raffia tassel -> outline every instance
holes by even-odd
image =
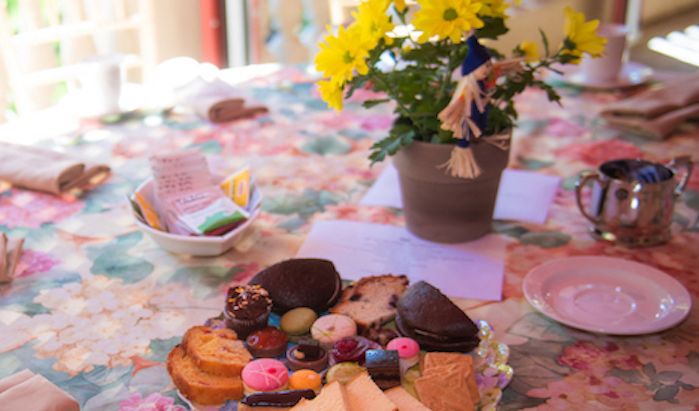
[[[508,150],[510,143],[510,134],[501,134],[485,136],[481,139],[484,141],[502,150]]]
[[[448,161],[440,166],[440,168],[445,167],[447,171],[454,177],[473,179],[477,178],[481,174],[481,170],[476,161],[471,148],[469,147],[464,148],[456,146],[452,151]]]

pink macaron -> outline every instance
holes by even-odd
[[[386,347],[387,350],[397,350],[400,360],[400,365],[401,375],[403,375],[409,368],[418,363],[419,359],[419,354],[420,348],[418,343],[413,339],[406,337],[399,337],[391,340]]]
[[[289,371],[285,364],[278,360],[266,358],[255,360],[249,363],[243,368],[241,376],[244,384],[244,391],[246,395],[256,392],[262,391],[266,392],[283,390],[288,387],[288,381]]]

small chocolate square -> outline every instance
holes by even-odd
[[[312,338],[306,337],[300,337],[297,347],[297,351],[303,353],[306,360],[314,360],[318,359],[321,355],[321,350],[319,341]]]
[[[365,367],[376,384],[383,390],[395,387],[401,385],[401,379],[399,363],[400,359],[397,350],[367,350],[365,354]]]

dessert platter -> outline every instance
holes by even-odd
[[[553,260],[536,267],[528,273],[523,282],[524,294],[534,307],[551,318],[569,326],[592,332],[619,335],[638,335],[661,331],[674,326],[686,318],[691,309],[691,296],[684,286],[668,274],[649,266],[636,262],[617,258],[607,257],[576,256]]]
[[[193,410],[204,411],[245,410],[254,411],[277,410],[384,410],[393,411],[416,410],[494,410],[513,376],[513,369],[508,365],[509,347],[495,340],[491,326],[483,320],[473,321],[447,297],[429,283],[422,281],[413,284],[404,276],[390,274],[366,277],[354,282],[343,282],[331,261],[320,259],[290,259],[275,264],[259,272],[245,285],[229,288],[221,315],[189,329],[168,356],[167,368],[180,397]]]

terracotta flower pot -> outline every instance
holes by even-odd
[[[398,171],[406,226],[411,233],[425,240],[442,243],[454,243],[472,241],[489,233],[491,229],[492,216],[502,171],[508,164],[509,150],[504,150],[482,141],[471,145],[477,163],[483,173],[475,179],[457,178],[447,174],[440,165],[446,163],[455,145],[445,144],[434,144],[416,141],[400,149],[392,159]]]

